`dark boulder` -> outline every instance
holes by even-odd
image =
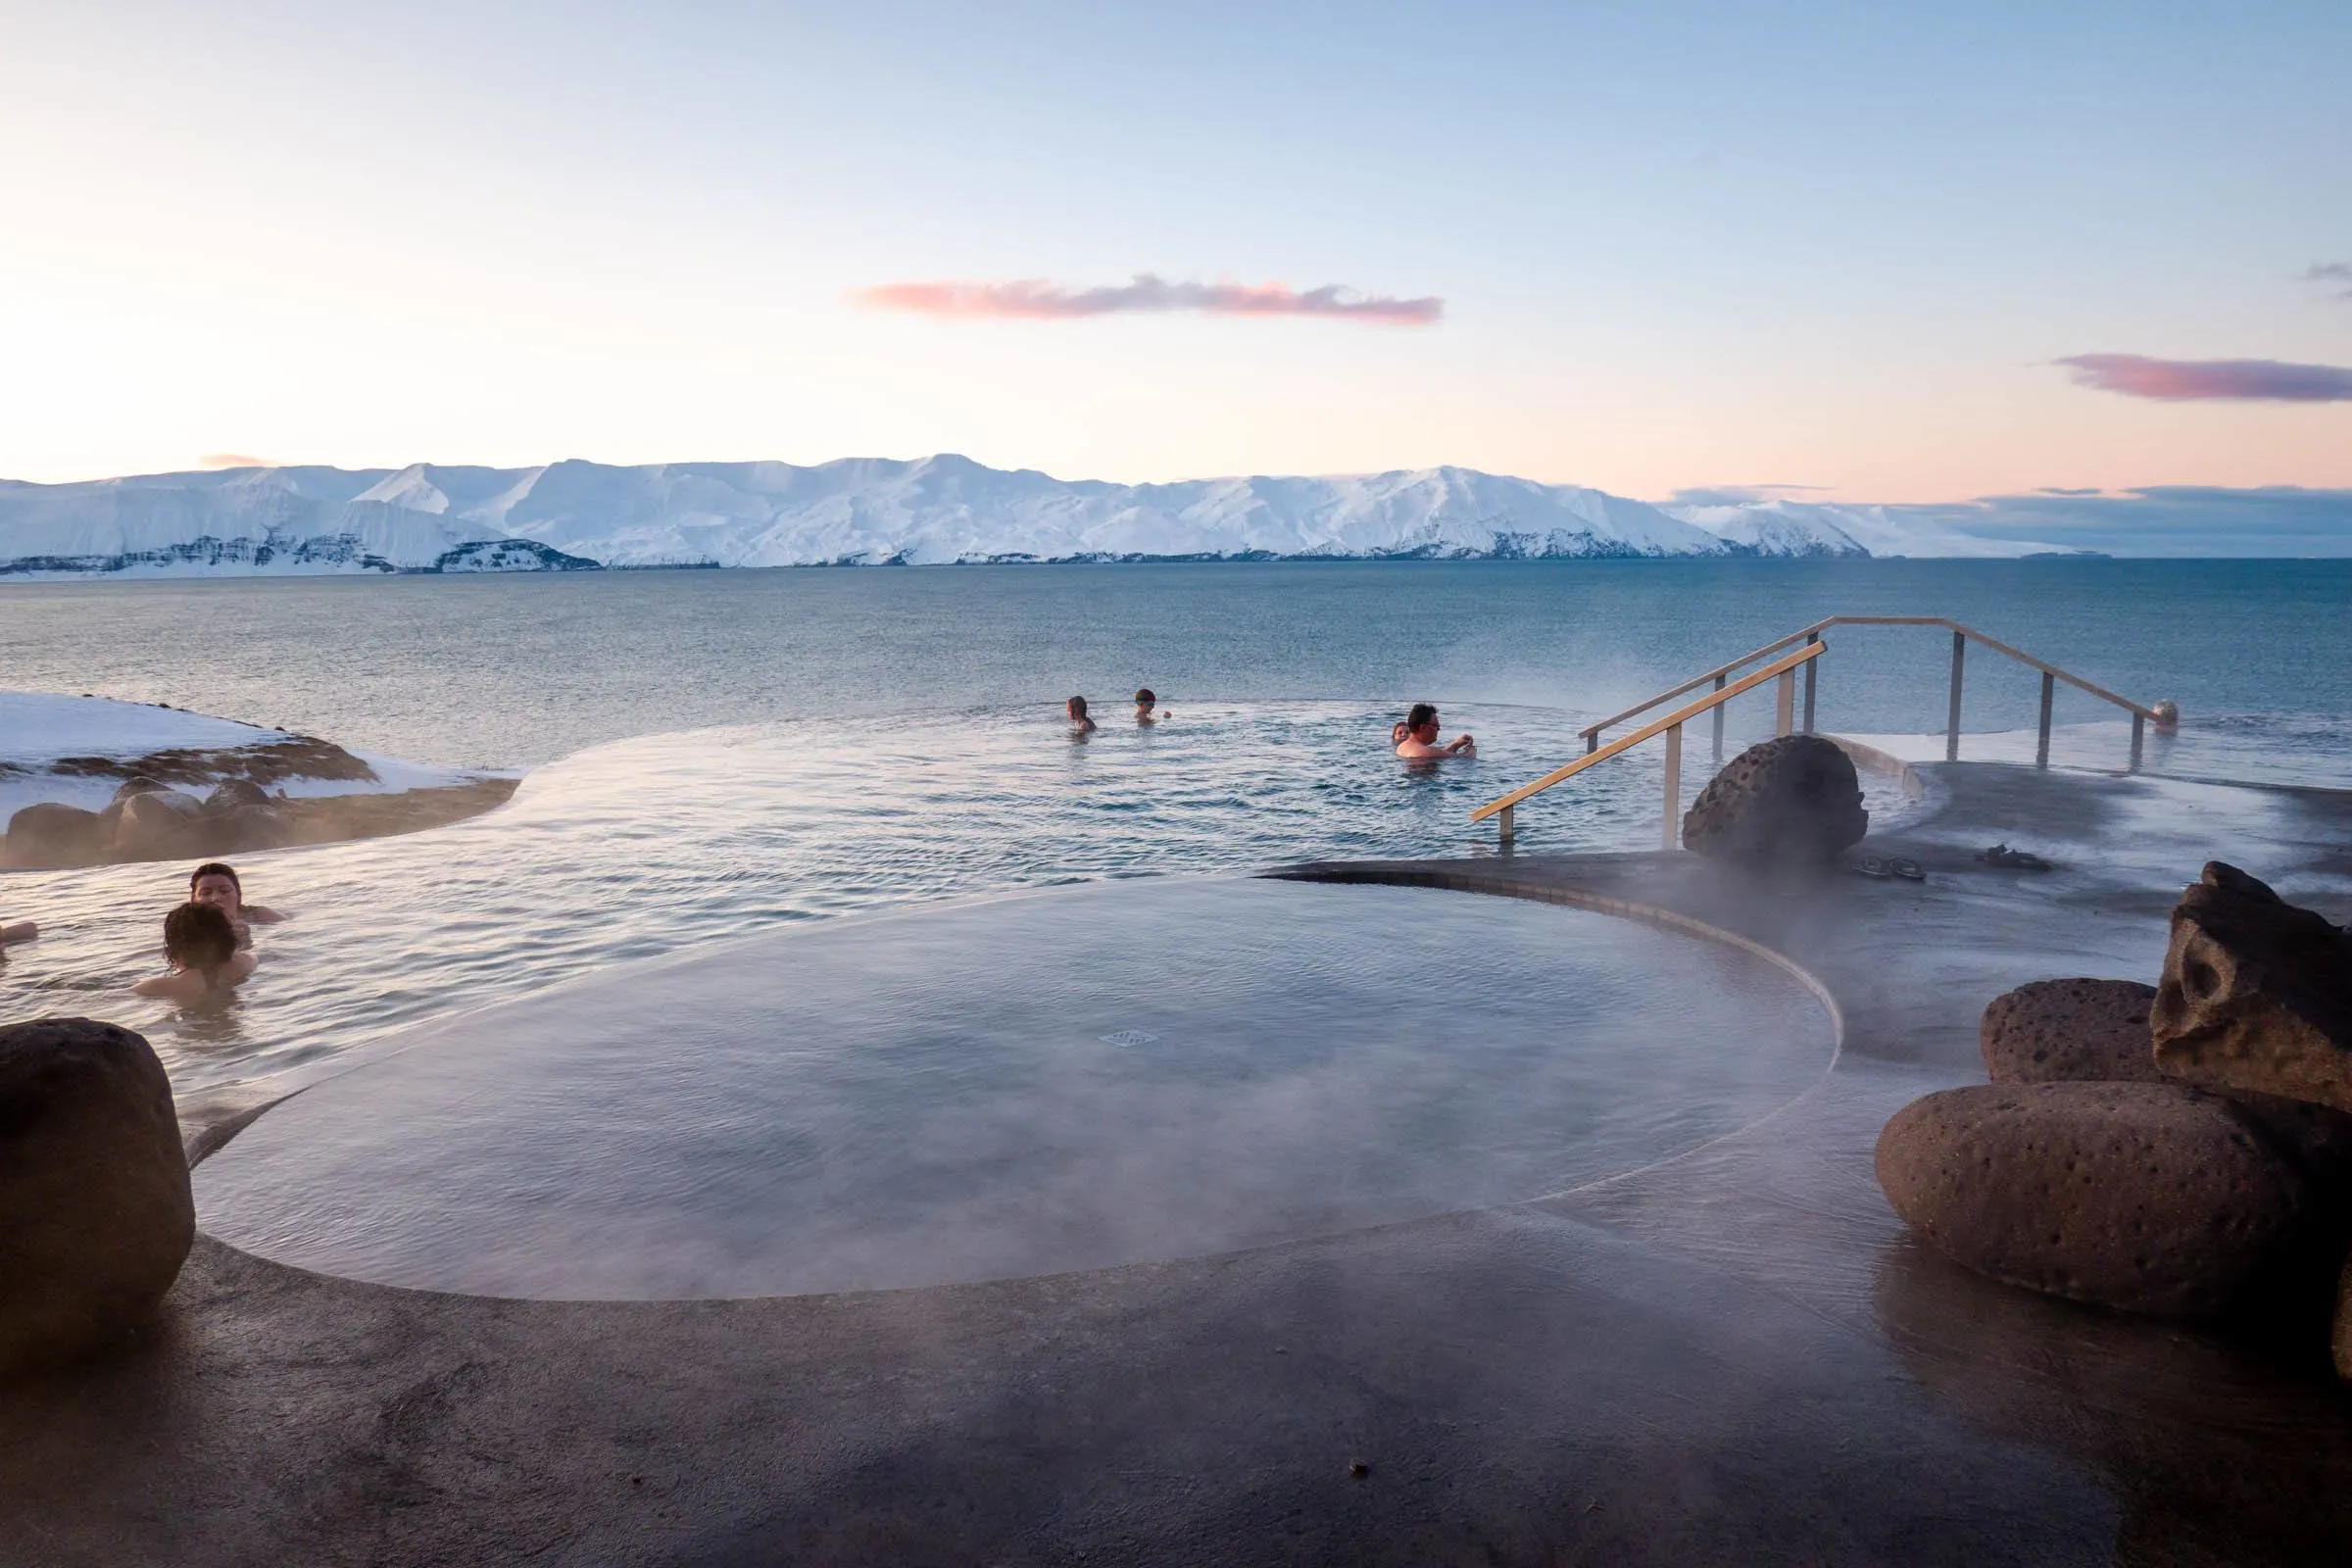
[[[2152,1016],[2155,1060],[2167,1076],[2206,1086],[2262,1093],[2352,1110],[2352,936],[2315,912],[2287,904],[2264,883],[2223,862],[2210,862],[2172,911],[2171,940]]]
[[[1866,834],[1869,820],[1853,762],[1836,744],[1818,736],[1797,734],[1758,743],[1733,760],[1709,782],[1683,820],[1682,841],[1686,848],[1711,858],[1759,865],[1818,863],[1832,860]]]
[[[82,866],[105,857],[111,845],[111,826],[98,813],[58,803],[39,803],[21,808],[10,817],[5,838],[5,862],[24,867]]]
[[[134,796],[122,802],[112,844],[114,856],[124,858],[157,858],[195,853],[197,846],[195,826],[201,813],[201,803],[192,796],[176,791],[158,791]]]
[[[1996,998],[1981,1016],[1980,1041],[1987,1075],[1995,1083],[2165,1081],[2155,1062],[2150,1016],[2156,988],[2134,981],[2072,978],[2034,982]]]
[[[2334,1365],[2339,1377],[2352,1381],[2352,1255],[2347,1255],[2339,1283],[2332,1337],[2332,1349]]]
[[[2157,988],[2131,981],[2077,978],[2034,982],[1998,997],[1982,1015],[1980,1039],[1988,1077],[1995,1083],[2088,1082],[2174,1083],[2156,1065],[2150,1015]],[[2280,1097],[2237,1091],[2218,1091],[2242,1111],[2247,1119],[2323,1193],[2352,1196],[2352,1114]]]
[[[147,1042],[135,1033],[94,1020],[66,1017],[0,1027],[0,1371],[75,1356],[133,1331],[152,1316],[187,1255],[195,1230],[189,1177],[167,1075]]]
[[[2211,1317],[2238,1304],[2248,1286],[2304,1242],[2314,1210],[2304,1179],[2230,1102],[2181,1086],[2121,1082],[1970,1086],[1929,1095],[1891,1117],[1877,1146],[1878,1179],[1897,1213],[1939,1251],[1973,1269],[2012,1284],[2129,1311],[2168,1317]]]
[[[228,778],[218,783],[203,802],[203,810],[209,814],[224,814],[243,808],[266,807],[270,804],[270,797],[261,786],[246,778]]]
[[[204,822],[205,844],[202,853],[217,855],[240,854],[283,847],[294,840],[293,825],[284,811],[274,804],[260,804],[237,808]]]
[[[115,803],[125,802],[137,796],[168,791],[173,787],[150,775],[134,774],[122,780],[112,797]]]

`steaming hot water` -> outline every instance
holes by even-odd
[[[538,1298],[657,1298],[894,1288],[1062,1271],[1196,1254],[1533,1197],[1668,1156],[1756,1118],[1822,1075],[1834,1051],[1830,1015],[1791,974],[1745,952],[1636,922],[1544,904],[1427,890],[1216,878],[1100,883],[800,926],[602,975],[455,1019],[270,1111],[196,1172],[200,1209],[213,1233],[258,1253],[314,1270],[403,1286]]]

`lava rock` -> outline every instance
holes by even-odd
[[[2139,982],[2079,978],[2034,982],[2002,995],[1986,1007],[1981,1022],[1981,1046],[1988,1077],[1995,1083],[2090,1082],[2173,1083],[2156,1065],[2150,1015],[2157,990]],[[2241,1109],[2248,1121],[2325,1195],[2352,1198],[2352,1113],[2265,1094],[2218,1091]]]
[[[2332,1336],[2332,1352],[2334,1365],[2339,1377],[2352,1381],[2352,1255],[2347,1255],[2340,1280]]]
[[[1683,820],[1682,840],[1686,848],[1711,858],[1758,865],[1829,862],[1866,834],[1869,820],[1853,762],[1836,744],[1819,736],[1795,734],[1758,743],[1733,760],[1706,786]]]
[[[2205,1086],[2258,1092],[2352,1110],[2352,936],[2314,911],[2287,904],[2258,879],[2223,862],[2208,862],[2199,884],[2188,889],[2172,912],[2170,944],[2152,1016],[2155,1060],[2163,1073]]]
[[[171,791],[172,786],[154,777],[143,774],[134,774],[125,778],[118,787],[113,797],[113,802],[122,803],[141,795]]]
[[[10,864],[28,867],[81,866],[104,857],[111,842],[111,825],[94,812],[60,803],[38,803],[19,809],[10,817],[5,838],[5,859]]]
[[[195,1224],[189,1178],[167,1074],[147,1042],[136,1033],[95,1020],[63,1017],[0,1027],[0,1372],[79,1355],[133,1331],[151,1318],[190,1251]]]
[[[1987,1074],[1994,1083],[2093,1082],[2165,1082],[2155,1062],[2150,1014],[2157,993],[2155,987],[2132,981],[2073,978],[2034,982],[1998,997],[1984,1010],[1979,1037]]]
[[[201,811],[201,804],[194,797],[178,791],[157,791],[133,796],[122,802],[113,840],[114,855],[125,858],[164,858],[191,853],[194,847],[193,827]]]
[[[1897,1213],[1934,1247],[1965,1266],[2012,1284],[2132,1312],[2169,1317],[2205,1317],[2235,1306],[2247,1286],[2298,1246],[2314,1211],[2306,1182],[2230,1102],[2182,1086],[2125,1082],[1972,1086],[1929,1095],[1891,1117],[1877,1144],[1877,1177]]]
[[[261,786],[246,778],[228,778],[218,783],[203,802],[203,810],[209,814],[225,814],[242,808],[265,807],[270,805],[270,797]]]
[[[205,823],[206,847],[203,853],[220,855],[238,854],[283,847],[293,841],[293,826],[283,811],[272,803],[239,807]]]

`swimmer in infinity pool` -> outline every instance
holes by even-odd
[[[36,923],[29,921],[0,924],[0,946],[32,940],[39,934]]]
[[[206,862],[195,869],[190,878],[190,902],[219,907],[229,918],[240,948],[251,947],[250,923],[270,924],[284,921],[285,915],[268,906],[244,904],[238,872],[223,862]]]
[[[1065,711],[1073,733],[1082,735],[1096,731],[1098,726],[1089,714],[1087,699],[1082,696],[1073,696],[1066,701]]]
[[[142,980],[133,987],[137,995],[188,1004],[222,999],[252,973],[257,961],[252,954],[237,951],[235,931],[226,913],[216,906],[191,902],[174,907],[165,921],[165,953],[174,972]]]
[[[1135,695],[1135,720],[1140,725],[1151,725],[1160,720],[1173,719],[1172,711],[1163,708],[1155,709],[1157,700],[1153,691],[1149,687],[1139,689]]]
[[[1476,758],[1474,738],[1466,732],[1451,742],[1440,745],[1439,713],[1432,704],[1415,704],[1409,710],[1406,719],[1392,729],[1396,757],[1408,759],[1438,759],[1449,757]]]

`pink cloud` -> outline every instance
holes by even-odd
[[[1125,313],[1190,311],[1228,315],[1322,317],[1396,325],[1426,325],[1441,319],[1445,302],[1439,297],[1405,298],[1367,295],[1336,283],[1300,292],[1277,283],[1258,285],[1169,281],[1144,272],[1125,285],[1075,288],[1037,278],[997,282],[955,281],[892,283],[854,291],[850,298],[863,307],[954,318],[1064,319]]]
[[[278,466],[272,460],[257,456],[228,453],[204,454],[199,460],[200,467],[208,469],[250,467],[270,467]]]
[[[2352,401],[2352,368],[2264,360],[2178,361],[2124,354],[2085,354],[2054,362],[2070,368],[2078,385],[2154,400],[2257,400],[2302,402]]]

